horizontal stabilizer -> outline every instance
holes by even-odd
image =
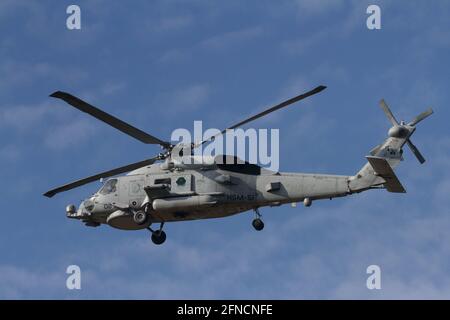
[[[400,182],[389,164],[385,158],[369,156],[367,156],[368,161],[375,171],[375,175],[382,177],[386,181],[384,184],[387,191],[397,193],[405,193],[406,191]]]

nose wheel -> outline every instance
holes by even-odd
[[[264,223],[261,219],[261,213],[260,215],[258,208],[254,209],[255,213],[255,218],[252,222],[252,226],[253,226],[255,230],[260,231],[264,229]]]
[[[162,229],[164,225],[164,221],[163,223],[161,223],[159,230],[153,230],[153,229],[149,227],[147,228],[151,233],[151,239],[154,244],[159,245],[160,245],[164,243],[166,239],[166,234]]]

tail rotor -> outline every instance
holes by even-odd
[[[395,138],[402,138],[406,140],[406,143],[412,152],[416,157],[421,164],[425,163],[425,159],[420,152],[416,146],[411,142],[410,137],[414,132],[418,123],[426,118],[432,114],[433,110],[430,108],[417,116],[410,122],[407,125],[403,120],[399,123],[384,100],[383,98],[380,102],[380,106],[393,126],[389,129],[389,136]]]

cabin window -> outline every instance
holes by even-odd
[[[171,183],[171,179],[169,178],[163,178],[159,179],[155,179],[154,182],[155,185],[160,184],[166,184],[170,185]]]

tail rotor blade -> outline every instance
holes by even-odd
[[[425,111],[420,114],[407,125],[414,126],[432,114],[433,114],[433,112],[432,108],[429,108],[429,109]]]
[[[408,139],[407,142],[408,145],[411,150],[421,164],[423,164],[425,161],[425,159],[415,145]]]
[[[395,126],[399,124],[397,120],[395,118],[390,109],[386,103],[384,99],[383,98],[380,102],[380,107],[381,107],[392,124],[393,125]]]

